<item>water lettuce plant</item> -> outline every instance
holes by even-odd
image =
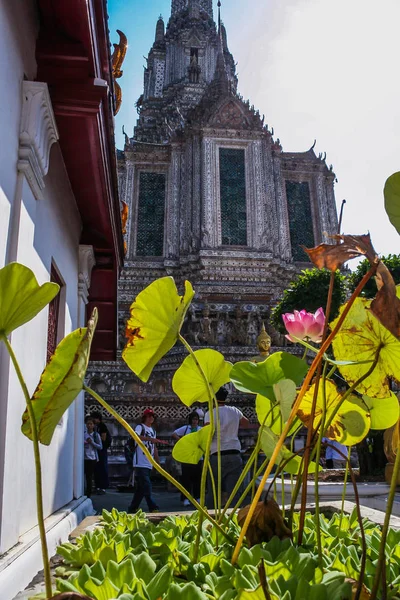
[[[63,544],[59,550],[66,563],[59,572],[58,590],[73,597],[106,600],[154,600],[163,599],[280,600],[325,599],[329,600],[400,599],[399,534],[388,528],[400,466],[400,436],[399,401],[391,390],[390,380],[400,380],[400,294],[390,273],[373,248],[369,235],[334,235],[331,243],[305,250],[316,267],[331,272],[326,306],[310,316],[300,305],[292,315],[285,314],[289,339],[304,348],[303,359],[286,352],[276,352],[261,362],[243,361],[231,366],[217,350],[193,350],[180,331],[195,291],[187,281],[181,297],[172,278],[167,276],[150,284],[132,303],[123,358],[138,378],[147,382],[156,363],[179,341],[189,353],[173,378],[173,390],[187,407],[198,401],[207,401],[211,425],[181,439],[174,448],[175,459],[191,463],[204,456],[199,503],[156,462],[133,429],[104,399],[83,383],[97,320],[95,309],[86,328],[77,329],[62,340],[44,371],[31,398],[9,338],[13,330],[30,320],[52,300],[59,288],[54,284],[39,286],[31,270],[14,262],[0,270],[0,339],[10,354],[27,404],[22,419],[22,433],[32,440],[35,458],[38,518],[45,570],[46,600],[53,597],[44,527],[39,444],[49,444],[59,418],[82,389],[92,396],[127,430],[155,468],[188,498],[197,511],[192,515],[169,517],[157,526],[148,522],[142,514],[131,516],[115,511],[103,513],[103,529],[81,537],[76,544]],[[370,429],[392,429],[387,441],[394,464],[383,529],[362,520],[359,505],[350,517],[342,513],[328,520],[319,510],[318,477],[322,438],[338,441],[349,447],[365,438]],[[256,414],[260,425],[255,447],[228,501],[223,506],[221,490],[221,439],[216,391],[229,380],[240,391],[253,395]],[[370,266],[336,316],[330,318],[336,274],[346,261],[354,257],[366,257]],[[269,497],[261,498],[274,468],[273,480],[287,473],[294,475],[291,511],[283,512]],[[216,510],[211,513],[204,504],[211,444],[214,434],[217,440],[218,475],[212,485]],[[386,203],[395,227],[399,219],[400,178],[394,177],[385,187]],[[316,515],[306,512],[308,474],[315,473]],[[307,438],[304,452],[294,452],[293,442],[297,429],[307,426]],[[374,276],[377,291],[373,300],[359,297],[364,287]],[[352,481],[357,499],[357,488],[347,455],[343,454]],[[250,492],[252,503],[238,513],[241,503]],[[301,487],[300,512],[292,510]],[[338,371],[346,384],[339,388],[334,376]],[[237,494],[241,496],[231,511],[227,511]],[[260,467],[258,461],[261,449],[266,457]],[[251,482],[243,485],[248,472]]]

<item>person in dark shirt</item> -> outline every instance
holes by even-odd
[[[102,443],[102,449],[98,451],[98,461],[95,467],[95,480],[96,490],[98,494],[105,494],[106,490],[109,486],[108,471],[108,449],[111,445],[111,436],[107,427],[103,421],[102,416],[100,412],[92,412],[91,417],[96,426],[96,430],[100,436]]]

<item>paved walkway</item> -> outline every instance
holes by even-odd
[[[94,508],[98,514],[102,512],[103,508],[110,511],[114,507],[120,511],[126,511],[132,499],[132,493],[121,493],[114,489],[110,489],[103,495],[94,495],[91,497]],[[159,488],[153,488],[153,497],[160,508],[160,512],[172,512],[186,510],[193,510],[192,507],[184,508],[180,501],[180,493],[175,491],[173,492],[169,492],[165,489]],[[147,511],[147,505],[144,499],[140,508],[145,511]]]

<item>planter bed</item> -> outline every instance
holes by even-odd
[[[148,525],[143,513],[137,516],[136,527],[132,531],[138,543],[132,551],[132,560],[133,566],[140,555],[141,566],[137,566],[138,576],[147,579],[143,574],[154,563],[156,570],[165,581],[164,591],[171,585],[169,595],[163,596],[169,600],[201,600],[215,598],[227,599],[260,600],[265,597],[258,594],[262,588],[257,588],[258,578],[256,563],[260,563],[260,556],[264,555],[267,577],[276,578],[276,569],[281,571],[282,579],[279,584],[282,591],[287,585],[289,591],[282,595],[287,600],[292,600],[290,581],[294,584],[293,576],[299,578],[299,562],[303,561],[304,573],[312,585],[317,585],[323,574],[317,570],[315,560],[310,556],[308,562],[304,555],[312,535],[306,524],[304,548],[300,554],[288,539],[281,541],[275,537],[270,542],[255,546],[251,549],[243,548],[239,556],[238,568],[231,567],[230,562],[231,548],[224,544],[219,534],[219,549],[210,545],[207,531],[203,541],[198,563],[194,564],[191,555],[194,540],[185,546],[177,531],[188,521],[194,517],[195,513],[185,512],[183,513],[161,513],[148,515]],[[354,547],[355,529],[350,527],[344,544],[339,548],[334,544],[330,549],[328,544],[326,548],[327,560],[336,559],[334,572],[328,577],[324,574],[324,581],[329,587],[327,596],[322,586],[315,599],[344,600],[352,598],[344,581],[344,573],[340,573],[347,561],[346,575],[356,577],[356,566],[350,550],[347,559],[344,555],[350,545]],[[72,532],[70,539],[73,543],[83,535],[88,534],[93,536],[93,532],[103,528],[105,533],[114,527],[111,513],[105,513],[106,522],[96,516],[86,518],[77,529]],[[368,551],[373,554],[379,536],[369,530],[373,524],[382,525],[385,513],[361,506],[362,517],[372,523],[367,528]],[[58,554],[52,561],[52,576],[70,576],[70,584],[61,584],[61,588],[67,589],[74,581],[76,567],[64,563]],[[397,553],[395,565],[390,567],[393,573],[397,573],[395,582],[398,592],[388,587],[388,600],[400,599],[400,556],[397,550],[393,551]],[[44,589],[40,582],[40,574],[30,586],[13,600],[25,600]],[[392,534],[390,532],[389,546],[400,545],[400,517],[391,517]],[[322,503],[319,510],[329,519],[341,510],[341,502]],[[353,513],[354,503],[346,501],[343,528],[344,533],[351,519],[357,529],[357,523]],[[149,547],[151,562],[146,568],[143,563],[149,559],[144,556],[146,552],[140,537],[145,535],[147,540],[154,535],[158,538],[158,542]],[[80,559],[84,565],[83,569],[87,574],[91,568],[98,579],[102,576],[102,567],[88,567],[91,561],[81,553]],[[109,555],[103,554],[102,561],[108,574],[107,566],[112,558],[111,552]],[[370,584],[371,574],[368,570],[372,568],[373,556],[368,561],[367,578]],[[174,577],[166,566],[170,559],[174,561]],[[124,514],[116,511],[113,517],[126,522]],[[79,557],[71,546],[70,563]],[[278,584],[274,583],[271,588],[273,600],[279,597],[273,594]],[[94,594],[93,598],[107,599],[114,596],[103,596]],[[201,584],[202,592],[193,582],[193,578]],[[232,525],[231,534],[237,533],[237,526]],[[308,507],[310,513],[314,512],[315,506],[311,504]],[[287,557],[282,561],[276,559],[280,554]],[[220,589],[212,590],[213,582]],[[340,595],[335,595],[335,590],[342,590]],[[85,578],[81,574],[80,581],[82,585]],[[177,581],[185,586],[180,590]],[[132,517],[124,524],[133,523]],[[307,522],[311,524],[312,520],[310,515]],[[161,523],[159,530],[153,528]],[[167,527],[161,527],[164,520]],[[64,548],[63,555],[69,552]],[[325,541],[329,539],[329,535],[324,537]],[[230,594],[229,589],[237,591]],[[302,582],[306,587],[311,584]],[[141,596],[132,596],[135,600]],[[126,577],[130,578],[131,574],[127,573]],[[154,596],[153,600],[162,596]],[[112,577],[119,578],[114,573]],[[194,536],[195,524],[192,531]],[[251,590],[245,593],[244,589]],[[126,558],[120,562],[126,562]],[[210,575],[214,568],[215,572]]]

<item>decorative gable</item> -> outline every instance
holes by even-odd
[[[218,106],[217,110],[214,110],[208,122],[209,125],[215,127],[237,129],[243,128],[247,129],[251,127],[251,124],[240,104],[237,100],[231,98]]]

